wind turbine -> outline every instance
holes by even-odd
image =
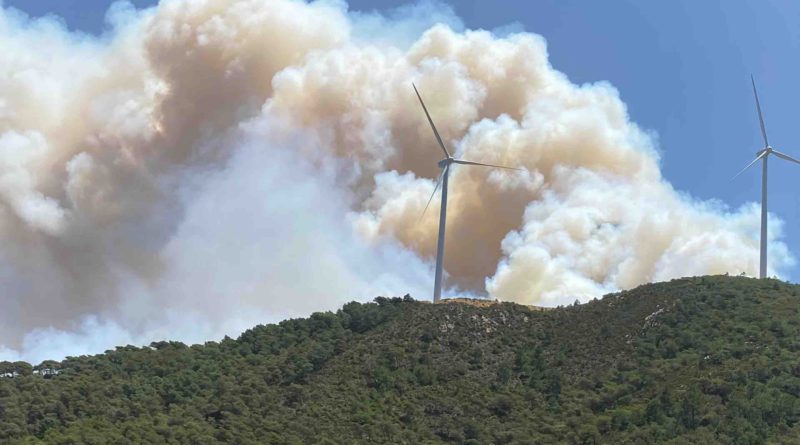
[[[442,277],[443,269],[446,217],[448,182],[450,168],[452,164],[472,165],[513,170],[521,170],[521,169],[489,164],[474,162],[453,158],[445,146],[423,101],[415,85],[411,83],[420,102],[439,145],[445,154],[445,158],[438,162],[438,166],[442,170],[440,174],[433,192],[430,197],[423,212],[423,216],[440,185],[442,186],[440,217],[438,235],[435,277],[433,300],[435,304],[441,297]]]
[[[800,161],[793,158],[772,148],[769,144],[759,100],[753,76],[751,74],[751,81],[757,108],[761,132],[765,146],[756,153],[756,158],[736,175],[734,179],[758,161],[762,160],[762,186],[761,209],[760,251],[760,278],[765,278],[767,274],[767,197],[768,175],[768,158],[771,154],[788,161],[800,164]]]

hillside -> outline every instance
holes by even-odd
[[[95,356],[78,357],[37,366],[35,375],[28,364],[3,363],[0,374],[17,372],[19,376],[0,378],[0,444],[125,444],[148,443],[191,444],[309,444],[313,443],[500,444],[800,443],[800,303],[800,287],[777,281],[718,276],[684,279],[648,285],[583,304],[546,311],[508,303],[486,305],[421,303],[409,299],[378,298],[374,304],[349,303],[338,311],[251,329],[238,338],[188,347],[178,342],[158,342],[144,348],[127,346]]]

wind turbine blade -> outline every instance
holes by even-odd
[[[509,167],[490,164],[481,163],[454,159],[452,162],[460,164],[481,166],[493,168],[498,168],[512,170],[521,171],[524,169],[519,168],[515,168]]]
[[[447,158],[450,158],[450,155],[445,146],[437,130],[427,109],[415,85],[412,83],[415,92],[422,106],[431,127],[434,133],[438,143],[444,152]]]
[[[762,135],[765,143],[765,147],[769,146],[767,135],[763,118],[763,116],[757,91],[753,76],[751,74],[751,80],[756,103],[757,107],[758,114]]]
[[[420,221],[423,218],[436,192],[440,186],[446,169],[449,168],[449,165],[443,169],[438,178],[437,182],[433,191],[420,217]]]
[[[777,151],[773,150],[772,153],[773,154],[783,159],[796,163],[800,164],[800,161],[787,155]]]
[[[766,151],[764,151],[756,158],[743,169],[732,178],[730,179],[732,180],[736,178],[758,161],[766,156],[769,153]]]

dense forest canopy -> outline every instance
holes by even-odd
[[[146,347],[123,346],[96,356],[70,357],[61,362],[48,361],[35,366],[22,362],[0,364],[0,443],[23,444],[203,444],[226,443],[251,444],[362,443],[453,444],[560,443],[577,444],[724,443],[747,444],[800,442],[800,322],[799,287],[777,281],[720,276],[691,278],[644,286],[585,304],[544,311],[514,304],[421,303],[408,298],[377,298],[372,304],[349,303],[338,311],[253,328],[235,339],[190,346],[165,340]]]

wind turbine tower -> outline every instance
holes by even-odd
[[[440,215],[438,234],[436,263],[434,289],[433,298],[434,303],[438,302],[441,298],[441,294],[444,254],[447,200],[448,184],[449,173],[452,164],[457,164],[470,165],[513,170],[521,170],[521,169],[481,163],[468,161],[452,157],[442,140],[426,107],[415,85],[412,83],[415,92],[426,115],[428,121],[435,136],[437,142],[446,157],[437,163],[441,171],[437,183],[430,198],[426,205],[423,215],[427,209],[440,185],[442,187]]]
[[[769,155],[774,155],[779,158],[799,164],[799,161],[785,154],[773,149],[769,144],[759,99],[753,76],[751,74],[751,81],[757,109],[761,132],[764,143],[764,148],[758,151],[755,159],[737,174],[734,178],[738,177],[746,170],[758,161],[762,160],[762,177],[761,216],[760,239],[760,265],[759,278],[766,278],[767,272],[767,219],[768,159]]]

